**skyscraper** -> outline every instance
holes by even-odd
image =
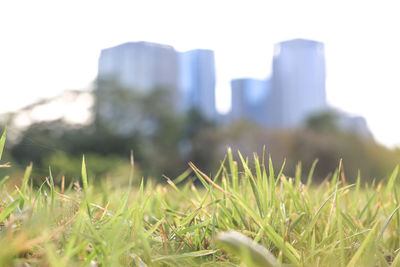
[[[142,92],[146,92],[153,89],[164,89],[176,91],[178,87],[178,58],[177,53],[174,48],[170,46],[146,42],[130,42],[102,50],[99,60],[98,71],[98,79],[117,81],[122,86]]]
[[[200,113],[208,119],[214,120],[216,116],[215,91],[216,80],[215,75],[215,67],[214,52],[210,50],[197,49],[181,53],[179,57],[179,65],[180,87],[183,98],[183,109],[187,110],[191,108],[197,109]]]
[[[325,66],[324,47],[323,43],[310,40],[300,39],[295,39],[275,44],[272,71],[272,87],[271,94],[267,103],[267,107],[268,125],[275,127],[295,127],[300,125],[309,115],[322,109],[326,108],[325,77]]]
[[[96,93],[96,121],[108,126],[120,134],[130,134],[135,130],[139,130],[143,132],[151,132],[154,122],[143,113],[143,106],[134,101],[157,89],[163,90],[163,94],[157,94],[161,103],[173,108],[173,112],[178,110],[177,108],[180,98],[179,87],[178,58],[178,54],[173,47],[164,45],[146,42],[133,42],[121,44],[117,46],[102,50],[99,60],[98,71],[98,81]]]
[[[266,104],[270,90],[269,85],[269,80],[264,80],[248,78],[242,78],[240,79],[235,79],[231,81],[232,97],[232,102],[231,119],[236,120],[243,119],[250,120],[264,126],[266,125]]]

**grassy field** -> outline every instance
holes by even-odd
[[[188,171],[173,179],[165,177],[166,184],[157,184],[135,180],[133,156],[131,160],[132,171],[125,184],[113,183],[112,178],[95,181],[87,175],[84,158],[80,181],[73,184],[55,183],[51,171],[40,187],[33,187],[30,178],[32,166],[28,166],[23,178],[0,177],[0,266],[243,266],[400,266],[400,238],[399,187],[397,181],[398,167],[382,182],[363,185],[359,176],[356,184],[347,184],[341,164],[325,182],[319,185],[312,185],[313,166],[309,172],[303,174],[300,164],[293,178],[284,175],[284,167],[274,171],[270,157],[264,155],[250,159],[244,158],[238,153],[239,162],[234,161],[232,153],[228,148],[227,156],[222,162],[219,171],[212,175],[205,174],[190,162]],[[5,140],[4,133],[0,141],[0,160]],[[3,161],[1,167],[7,167]]]

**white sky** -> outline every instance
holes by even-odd
[[[0,1],[0,111],[12,110],[43,97],[50,97],[58,94],[65,89],[87,88],[96,76],[98,57],[101,49],[124,42],[144,40],[172,45],[178,50],[186,50],[198,48],[207,48],[215,50],[217,70],[217,98],[219,110],[226,111],[229,107],[230,79],[245,76],[260,78],[267,77],[270,71],[274,43],[298,37],[313,39],[325,43],[327,67],[327,91],[329,104],[351,113],[364,116],[378,141],[388,145],[400,145],[399,103],[400,87],[400,1],[357,1],[353,0],[315,1],[286,0],[266,1],[202,0],[198,1],[184,0],[90,1],[86,0],[50,1],[30,1]]]

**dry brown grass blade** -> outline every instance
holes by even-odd
[[[65,182],[65,176],[62,176],[61,187],[61,194],[64,194]]]
[[[10,168],[11,167],[10,163],[6,163],[2,165],[0,165],[0,168]]]

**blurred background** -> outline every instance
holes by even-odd
[[[93,177],[113,176],[124,180],[129,169],[129,152],[133,149],[138,176],[151,177],[158,181],[163,173],[173,178],[183,172],[190,160],[207,173],[215,173],[229,146],[252,158],[254,152],[271,156],[278,169],[286,159],[286,174],[293,175],[297,163],[301,160],[303,168],[308,171],[315,159],[319,160],[315,174],[315,182],[323,180],[343,161],[347,179],[354,182],[359,171],[365,181],[384,178],[400,161],[400,128],[398,124],[400,41],[396,36],[396,26],[400,24],[395,1],[370,2],[365,1],[231,1],[150,1],[16,1],[0,4],[0,29],[2,36],[0,48],[0,129],[8,128],[7,145],[3,160],[11,163],[12,168],[1,170],[0,175],[20,175],[29,163],[33,162],[36,177],[47,176],[49,165],[57,177],[65,176],[69,180],[79,176],[82,154],[86,156],[88,168]]]

